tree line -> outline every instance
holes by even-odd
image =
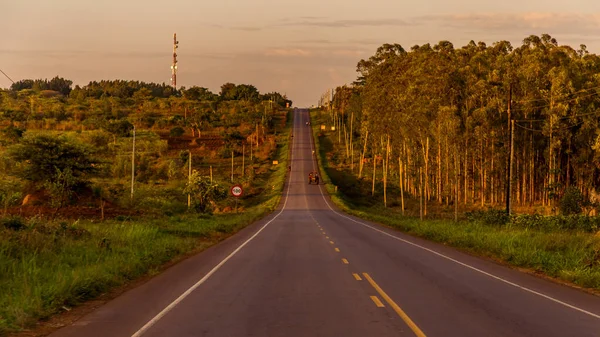
[[[46,90],[55,91],[65,96],[81,100],[88,98],[103,98],[112,97],[124,99],[139,96],[150,98],[184,97],[189,100],[202,101],[223,101],[240,100],[256,102],[270,100],[282,106],[294,103],[285,96],[277,92],[261,94],[255,86],[246,84],[237,85],[229,82],[222,85],[219,94],[215,94],[205,87],[193,86],[189,88],[183,87],[176,89],[167,84],[149,83],[141,81],[113,80],[92,81],[81,87],[77,85],[73,88],[73,81],[56,76],[51,79],[26,79],[15,82],[10,86],[10,91],[17,92],[24,90],[30,90],[37,92]]]
[[[525,206],[552,206],[566,191],[575,189],[588,200],[594,200],[600,179],[600,75],[600,57],[587,51],[585,44],[576,49],[560,44],[549,35],[525,37],[521,46],[514,48],[509,41],[499,41],[489,46],[482,42],[472,42],[461,48],[455,48],[450,41],[413,46],[408,51],[398,44],[383,44],[370,59],[360,60],[357,66],[358,78],[352,85],[337,87],[331,98],[321,100],[331,104],[330,122],[336,127],[338,140],[345,148],[343,158],[350,170],[359,177],[363,177],[366,162],[373,167],[373,193],[375,188],[375,172],[380,171],[385,190],[391,178],[398,186],[403,210],[405,197],[422,197],[426,216],[428,200],[443,204],[500,205],[505,202],[510,181],[513,204]],[[384,191],[384,203],[388,199]]]

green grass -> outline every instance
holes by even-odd
[[[345,194],[343,188],[336,191],[334,186],[346,186],[345,180],[352,180],[348,173],[332,168],[327,161],[327,152],[333,151],[333,143],[326,135],[319,137],[318,127],[319,121],[317,112],[312,112],[314,137],[323,179],[334,203],[343,210],[348,213],[364,219],[379,223],[406,233],[452,246],[468,252],[502,261],[513,266],[530,269],[586,288],[600,290],[600,235],[578,230],[545,230],[527,227],[522,224],[510,224],[501,226],[487,224],[481,221],[420,220],[416,218],[402,216],[398,210],[377,205],[369,205],[356,197],[350,197],[351,193]]]
[[[136,218],[125,221],[112,220],[103,222],[84,221],[66,222],[57,221],[49,222],[39,218],[15,219],[24,225],[21,230],[9,229],[0,223],[0,336],[24,329],[62,310],[94,298],[103,293],[145,275],[157,273],[162,265],[184,254],[203,250],[275,210],[280,201],[287,172],[287,164],[289,156],[289,127],[292,123],[292,115],[289,111],[286,130],[278,135],[278,145],[273,157],[281,163],[268,169],[268,173],[252,184],[263,192],[240,202],[245,208],[244,212],[212,215],[200,215],[191,213],[153,218]],[[172,209],[173,205],[152,204],[144,206]],[[164,212],[154,212],[156,216]]]

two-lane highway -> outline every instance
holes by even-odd
[[[307,174],[317,167],[312,152],[314,148],[306,110],[296,110],[294,122],[291,172],[280,207],[275,213],[245,229],[226,241],[173,267],[141,286],[112,301],[70,326],[57,331],[53,336],[300,336],[600,336],[600,298],[467,255],[447,247],[411,237],[341,213],[334,207],[321,186],[308,185]]]

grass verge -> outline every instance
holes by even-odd
[[[275,158],[281,163],[271,169],[268,178],[260,186],[263,192],[256,196],[260,201],[244,200],[249,207],[240,213],[208,215],[186,214],[170,217],[133,219],[122,221],[112,220],[99,223],[91,221],[45,221],[39,218],[21,219],[5,219],[0,226],[0,336],[26,329],[41,320],[143,276],[157,273],[162,265],[180,256],[193,251],[200,251],[224,239],[276,209],[280,201],[285,182],[290,151],[289,142],[293,114],[289,111],[286,130],[280,134]]]
[[[365,203],[349,198],[343,189],[336,189],[335,185],[344,185],[338,179],[348,179],[342,171],[332,169],[327,160],[328,153],[334,150],[334,143],[326,134],[319,131],[321,120],[317,111],[312,111],[311,115],[315,145],[322,178],[333,202],[342,210],[352,215],[388,226],[406,233],[451,246],[481,256],[492,258],[513,266],[524,268],[586,288],[600,291],[600,235],[583,231],[569,230],[555,231],[539,230],[508,225],[502,226],[493,226],[480,221],[421,220],[411,217],[403,217],[398,210],[377,205],[361,206]]]

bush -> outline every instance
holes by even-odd
[[[581,215],[570,215],[566,216],[562,215],[554,216],[545,216],[537,214],[531,215],[522,214],[520,215],[512,215],[510,225],[517,227],[535,230],[548,231],[563,231],[567,230],[572,231],[595,232],[600,228],[600,217],[592,217]]]
[[[575,187],[572,186],[567,188],[562,199],[560,201],[559,207],[562,215],[566,215],[577,214],[581,213],[584,200],[583,194]]]
[[[8,229],[16,231],[21,230],[27,228],[23,219],[19,217],[11,217],[9,218],[5,218],[0,220],[0,224],[4,227]]]
[[[185,130],[181,127],[175,127],[170,130],[170,136],[173,137],[178,137],[182,136],[185,132]]]
[[[500,226],[505,225],[509,222],[510,218],[505,210],[490,209],[485,211],[481,211],[467,212],[466,214],[467,218],[471,221],[479,222],[483,224],[488,225]]]

